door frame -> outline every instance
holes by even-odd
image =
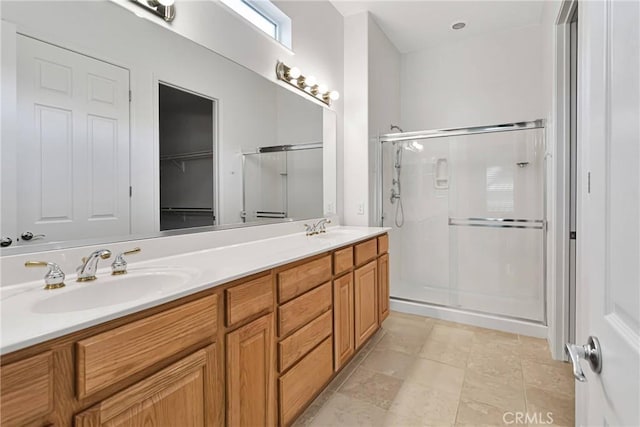
[[[549,342],[553,358],[559,360],[568,360],[564,350],[564,344],[570,341],[570,316],[572,304],[571,299],[576,297],[570,293],[570,241],[569,237],[570,227],[570,169],[571,155],[570,147],[571,127],[571,100],[570,96],[571,72],[570,56],[571,52],[571,21],[579,0],[563,0],[555,22],[555,30],[553,106],[552,116],[556,124],[549,129],[548,141],[555,141],[552,157],[553,161],[551,182],[552,186],[549,191],[551,211],[549,217],[555,226],[550,231],[548,256],[552,267],[548,270],[549,278],[548,283],[550,287],[549,294]]]

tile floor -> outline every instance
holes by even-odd
[[[295,426],[457,426],[543,425],[574,426],[574,382],[569,364],[552,360],[545,340],[400,313],[392,312],[381,329],[296,421]]]

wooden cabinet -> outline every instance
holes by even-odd
[[[319,258],[282,271],[277,274],[278,288],[278,302],[282,304],[304,293],[320,284],[330,280],[332,272],[332,260],[330,254]]]
[[[357,267],[373,259],[375,259],[378,253],[377,243],[377,239],[375,238],[355,245],[355,263]]]
[[[377,301],[378,297],[377,280],[377,260],[374,260],[354,271],[354,294],[355,302],[354,306],[355,322],[355,343],[356,349],[359,349],[362,345],[378,328],[378,308]]]
[[[276,400],[275,393],[274,318],[272,312],[234,331],[227,334],[226,342],[227,402],[227,426],[270,426],[276,424],[275,414]]]
[[[354,288],[353,273],[349,273],[334,280],[333,287],[334,340],[335,368],[336,373],[344,365],[355,352],[354,329]]]
[[[219,425],[216,416],[216,407],[222,405],[222,399],[214,400],[216,376],[215,344],[202,349],[153,375],[83,411],[75,416],[75,427],[117,426],[140,426],[145,425],[168,426],[178,425],[189,426],[202,426]]]
[[[333,364],[331,339],[327,338],[289,371],[279,379],[280,423],[283,426],[288,426],[304,409],[309,402],[319,393],[322,388],[330,379],[333,373]]]
[[[331,335],[333,330],[332,311],[329,310],[312,321],[288,337],[284,339],[278,344],[279,366],[279,372],[284,372],[318,344]]]
[[[179,352],[206,340],[216,333],[217,321],[217,295],[211,295],[200,299],[82,340],[76,344],[77,354],[77,394],[82,398],[119,382],[136,373],[168,358]]]
[[[19,361],[2,367],[0,384],[2,391],[0,410],[1,421],[2,425],[25,425],[48,416],[54,409],[53,386],[53,355],[50,350],[42,354],[28,358]]]
[[[226,318],[227,326],[232,326],[237,324],[259,314],[269,312],[273,310],[273,282],[271,274],[266,275],[229,288],[225,290],[225,296]]]
[[[378,255],[383,254],[388,252],[389,244],[389,237],[387,234],[383,234],[385,235],[382,235],[377,238],[378,244]]]
[[[336,276],[348,271],[353,267],[354,260],[353,249],[353,245],[345,248],[335,251],[333,255],[333,271]]]
[[[106,322],[2,357],[0,415],[0,425],[119,426],[157,425],[162,426],[255,426],[290,425],[375,332],[389,312],[389,270],[388,237],[384,234],[242,279],[140,312]]]
[[[378,258],[378,320],[380,325],[389,316],[389,303],[390,299],[389,282],[389,254],[384,254]]]
[[[278,337],[284,337],[290,333],[306,324],[324,312],[331,308],[332,300],[332,293],[331,284],[328,282],[283,305],[279,306],[278,311],[279,322],[278,333]]]

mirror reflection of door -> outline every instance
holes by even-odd
[[[24,36],[17,35],[17,110],[18,116],[17,185],[15,234],[18,240],[21,234],[43,235],[41,241],[59,241],[81,239],[107,235],[117,236],[130,234],[129,167],[129,70]]]
[[[215,100],[161,83],[159,87],[159,135],[160,159],[160,230],[168,230],[215,225],[214,198],[214,159],[216,115]]]

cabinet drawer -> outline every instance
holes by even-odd
[[[278,273],[278,303],[283,303],[290,300],[312,288],[331,279],[331,256],[327,255],[323,257],[289,269]]]
[[[353,247],[352,246],[336,251],[333,255],[334,271],[334,275],[338,275],[343,272],[347,271],[353,267]]]
[[[215,405],[219,402],[209,401],[215,393],[214,386],[215,380],[215,360],[216,350],[213,344],[181,360],[153,375],[101,401],[92,407],[76,415],[74,425],[76,427],[119,426],[201,426],[212,425],[216,423]]]
[[[24,425],[30,421],[48,415],[53,409],[53,355],[51,351],[7,365],[3,366],[1,372],[2,393],[0,407],[0,424],[5,425]]]
[[[328,338],[304,358],[288,372],[280,378],[279,382],[280,404],[280,411],[281,425],[288,426],[331,377],[333,372],[332,349],[331,338]]]
[[[332,322],[332,311],[329,310],[297,331],[289,337],[285,339],[278,345],[279,349],[279,371],[283,372],[300,359],[304,355],[327,337],[331,335],[333,327]]]
[[[282,337],[304,325],[331,307],[332,303],[332,296],[331,283],[328,282],[315,289],[314,289],[278,308],[279,319],[278,328],[279,337]]]
[[[356,265],[360,265],[376,257],[378,252],[377,251],[377,239],[375,238],[356,245],[355,246],[355,261]]]
[[[385,235],[382,235],[377,238],[378,242],[378,254],[380,254],[387,253],[389,248],[389,238],[387,234],[383,234]]]
[[[273,298],[273,293],[272,278],[270,274],[230,288],[225,291],[226,313],[226,325],[231,326],[246,319],[258,314],[271,311],[274,303]]]
[[[208,339],[216,334],[217,316],[217,295],[211,295],[200,299],[131,323],[77,342],[77,394],[82,398],[114,384],[191,346]]]

